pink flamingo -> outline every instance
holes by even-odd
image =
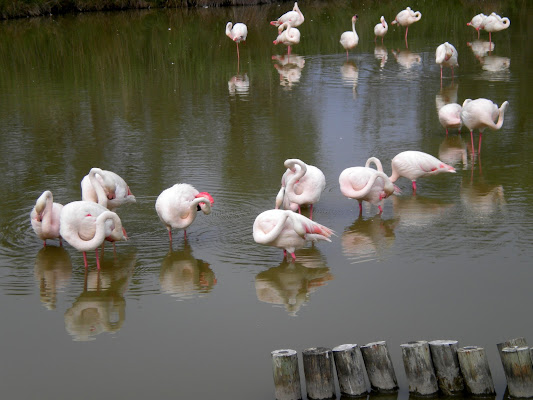
[[[480,36],[480,31],[482,24],[484,20],[487,16],[485,14],[481,13],[473,17],[470,22],[467,23],[467,26],[472,26],[477,31],[478,35],[478,40]]]
[[[60,234],[60,216],[63,206],[62,204],[53,202],[53,196],[51,192],[47,190],[41,194],[30,214],[32,228],[37,236],[43,241],[43,247],[46,246],[46,240],[59,238],[61,246],[62,242]]]
[[[454,168],[431,155],[420,151],[405,151],[396,155],[391,162],[392,170],[392,174],[389,178],[393,183],[402,176],[412,180],[413,194],[416,194],[416,181],[418,178],[425,177],[442,173],[454,173],[456,172]]]
[[[301,25],[305,20],[304,16],[300,10],[298,6],[297,2],[295,2],[292,10],[287,12],[280,17],[275,21],[271,21],[270,24],[277,27],[281,25],[286,22],[290,23],[292,27],[297,27]]]
[[[236,43],[237,48],[238,62],[240,61],[239,48],[239,43],[242,41],[246,41],[248,31],[247,26],[243,23],[237,23],[233,26],[232,22],[228,22],[226,26],[226,32],[225,30],[226,35]]]
[[[441,88],[442,84],[443,68],[445,66],[450,67],[452,72],[452,82],[454,75],[454,67],[458,67],[458,60],[457,62],[458,54],[456,48],[451,44],[449,42],[445,42],[437,47],[436,52],[436,63],[440,65],[440,70]]]
[[[126,182],[117,174],[111,171],[103,170],[99,168],[92,168],[89,173],[82,179],[81,184],[82,200],[96,202],[114,212],[120,205],[131,203],[135,203],[136,199]]]
[[[391,23],[392,25],[397,24],[401,26],[406,27],[405,38],[406,47],[408,47],[407,42],[408,29],[411,24],[420,20],[422,15],[419,11],[415,12],[408,6],[406,9],[399,12]]]
[[[290,210],[284,210],[275,209],[265,211],[258,215],[255,220],[253,226],[253,238],[256,243],[280,248],[284,250],[284,259],[289,252],[293,260],[296,260],[295,250],[304,247],[307,242],[314,242],[322,240],[332,242],[329,238],[333,233],[331,229],[319,224],[300,214],[295,213]]]
[[[456,103],[451,103],[445,105],[439,109],[438,114],[439,121],[446,130],[446,135],[448,135],[448,129],[461,129],[462,125],[461,116],[462,106]]]
[[[280,43],[285,44],[288,48],[288,55],[292,54],[291,53],[291,46],[298,44],[300,41],[300,31],[296,28],[292,27],[290,23],[286,22],[278,27],[278,37],[272,43],[276,45]]]
[[[493,13],[484,19],[481,25],[481,29],[483,29],[489,33],[489,43],[492,43],[491,38],[491,33],[499,31],[506,29],[510,26],[510,20],[506,17],[502,18],[497,14],[493,12]]]
[[[76,201],[67,204],[63,208],[60,219],[60,234],[70,245],[83,252],[85,267],[88,268],[87,256],[85,252],[95,250],[96,254],[97,268],[100,269],[100,265],[98,251],[98,247],[104,243],[105,239],[113,242],[121,240],[127,240],[121,221],[117,214],[96,203],[88,201]]]
[[[157,198],[155,206],[156,211],[160,219],[168,230],[170,243],[172,243],[172,229],[183,229],[185,241],[186,239],[186,230],[194,221],[198,211],[202,211],[205,215],[210,214],[214,201],[211,195],[206,192],[199,192],[190,184],[181,183],[164,190]]]
[[[281,184],[281,188],[276,197],[275,209],[282,207],[301,213],[301,206],[306,205],[310,205],[310,219],[312,219],[313,205],[319,201],[326,184],[325,177],[322,171],[315,166],[309,165],[298,159],[288,159],[283,163],[287,169],[282,177]]]
[[[382,207],[382,201],[394,193],[396,189],[394,184],[390,180],[383,172],[382,165],[379,159],[372,157],[367,160],[365,167],[351,167],[342,171],[339,177],[340,190],[343,195],[349,198],[356,199],[359,203],[359,215],[362,215],[362,202],[365,201],[378,206],[380,215],[383,212]],[[372,162],[376,165],[377,170],[369,167]]]
[[[472,151],[474,152],[473,135],[473,130],[478,128],[480,135],[479,133],[478,155],[480,153],[483,131],[487,128],[494,130],[498,130],[502,127],[504,120],[504,114],[509,104],[506,100],[498,109],[497,105],[490,100],[483,98],[473,100],[469,99],[465,100],[462,107],[461,116],[462,123],[470,130]]]
[[[382,45],[384,37],[388,31],[388,25],[386,21],[385,20],[384,16],[381,16],[380,21],[380,23],[376,24],[374,28],[375,39],[374,41],[376,42],[378,35],[382,40]]]
[[[354,15],[351,20],[352,22],[352,31],[349,31],[343,32],[340,38],[340,42],[346,51],[346,56],[348,60],[348,50],[352,49],[356,47],[359,41],[359,38],[357,33],[355,29],[355,23],[357,20],[358,16]]]

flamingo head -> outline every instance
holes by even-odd
[[[207,192],[200,192],[194,197],[197,198],[206,198],[209,200],[210,206],[213,206],[214,202],[214,200],[212,196]],[[210,212],[210,207],[208,208],[206,207],[206,203],[202,202],[198,204],[197,211],[202,211],[207,214]]]

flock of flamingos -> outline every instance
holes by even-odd
[[[93,167],[81,182],[82,200],[69,203],[64,206],[53,201],[53,194],[47,190],[38,198],[30,216],[33,229],[45,246],[48,239],[63,239],[83,254],[86,269],[88,265],[86,252],[95,250],[97,266],[100,270],[98,249],[106,240],[112,242],[126,240],[127,235],[115,210],[122,205],[136,202],[135,197],[124,180],[117,173]],[[253,237],[256,243],[282,248],[285,256],[289,253],[295,261],[295,250],[303,247],[308,243],[322,240],[329,241],[334,231],[312,220],[313,204],[319,201],[327,183],[321,170],[298,159],[287,159],[284,164],[286,170],[281,179],[281,187],[275,199],[275,208],[261,213],[257,216],[253,225]],[[372,157],[367,160],[366,165],[348,168],[341,172],[339,179],[340,190],[343,195],[358,201],[361,215],[363,200],[376,205],[382,213],[382,200],[400,191],[393,183],[402,176],[409,179],[416,194],[416,179],[443,173],[455,173],[455,169],[430,154],[418,151],[403,151],[391,160],[392,176],[385,175],[380,159]],[[183,230],[186,240],[186,230],[194,221],[198,212],[209,214],[214,203],[213,197],[208,192],[200,192],[189,184],[181,183],[164,190],[158,197],[155,204],[156,212],[168,231],[172,243],[172,229]],[[439,111],[439,120],[448,133],[448,129],[461,129],[463,124],[470,130],[472,150],[474,151],[473,130],[479,129],[478,155],[481,149],[482,132],[487,128],[497,130],[502,127],[507,100],[499,108],[491,100],[480,98],[474,100],[466,99],[462,106],[454,103],[443,106]],[[273,44],[281,43],[287,46],[289,55],[291,46],[300,43],[300,33],[296,27],[304,23],[304,17],[296,2],[293,9],[270,23],[278,28],[278,36]],[[475,16],[467,25],[473,26],[478,32],[483,29],[491,33],[507,28],[510,24],[509,20],[493,13],[488,16],[481,14]],[[447,42],[439,46],[436,51],[436,61],[441,67],[441,83],[443,66],[452,68],[457,65],[457,52],[454,46]],[[238,44],[246,39],[247,29],[246,24],[227,22],[226,33],[237,45],[237,54],[239,58]],[[413,11],[408,7],[397,15],[392,23],[406,27],[405,41],[409,25],[421,19],[422,13]],[[340,42],[347,52],[357,46],[359,40],[355,29],[356,15],[352,19],[352,30],[341,34]],[[389,28],[383,16],[374,29],[375,36],[383,38]],[[310,206],[310,218],[303,216],[300,209],[304,206]]]

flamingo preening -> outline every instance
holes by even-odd
[[[453,45],[448,42],[445,42],[437,47],[436,52],[436,63],[440,65],[440,74],[441,86],[442,88],[443,67],[446,66],[451,68],[452,74],[452,82],[454,75],[454,67],[458,67],[458,54],[456,49]]]
[[[228,22],[226,26],[226,32],[225,30],[226,35],[236,43],[238,60],[238,64],[240,62],[239,45],[240,41],[246,41],[248,31],[247,26],[243,23],[237,23],[233,26],[232,22]]]
[[[415,22],[419,21],[423,15],[418,11],[414,12],[409,6],[406,9],[399,12],[391,23],[392,25],[397,24],[406,28],[405,35],[405,42],[407,48],[408,46],[407,40],[408,30],[409,26]]]
[[[62,243],[60,233],[60,216],[63,206],[62,204],[53,202],[53,197],[52,192],[47,190],[43,192],[37,200],[35,205],[30,214],[31,225],[35,233],[43,242],[43,247],[46,246],[46,240],[59,238],[61,245]]]
[[[388,31],[388,25],[386,21],[385,20],[384,16],[381,16],[380,21],[380,23],[376,24],[374,28],[375,40],[374,40],[376,43],[377,37],[381,37],[382,45],[384,37]]]

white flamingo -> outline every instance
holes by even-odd
[[[121,221],[117,214],[96,203],[88,201],[76,201],[66,204],[63,208],[60,219],[60,234],[70,245],[83,252],[85,267],[88,268],[87,256],[85,252],[95,250],[96,254],[97,268],[100,269],[100,265],[98,251],[98,247],[103,244],[104,240],[108,240],[113,242],[121,240],[127,240]]]
[[[440,65],[440,71],[441,87],[442,85],[443,67],[446,66],[451,68],[452,74],[452,82],[454,75],[454,67],[458,67],[458,54],[456,49],[453,45],[448,42],[445,42],[437,47],[436,52],[436,63]]]
[[[470,99],[466,99],[462,105],[461,118],[463,124],[470,130],[471,136],[471,140],[472,152],[474,152],[473,135],[473,130],[478,128],[479,132],[478,154],[480,153],[483,131],[487,128],[494,130],[498,130],[503,126],[505,112],[509,104],[508,101],[503,102],[499,109],[491,100],[483,98],[479,98],[474,100]]]
[[[489,32],[489,43],[492,43],[491,38],[491,33],[500,31],[506,29],[510,26],[510,22],[509,18],[505,17],[500,17],[497,13],[492,13],[484,19],[482,23],[481,28],[488,32]]]
[[[448,135],[448,129],[461,129],[462,125],[461,116],[462,106],[456,103],[450,103],[445,105],[439,109],[438,114],[439,121],[446,131],[446,135]]]
[[[351,20],[352,22],[352,31],[349,31],[343,32],[340,38],[340,42],[346,51],[347,60],[348,58],[348,51],[356,47],[359,41],[359,38],[357,33],[355,29],[355,23],[357,20],[358,16],[354,15]]]
[[[297,27],[301,25],[305,20],[304,16],[300,10],[298,6],[297,2],[295,2],[292,10],[287,12],[280,17],[275,21],[271,21],[270,24],[278,27],[286,22],[290,23],[292,27]]]
[[[376,24],[374,28],[375,40],[374,40],[376,43],[377,37],[381,37],[382,41],[382,45],[384,37],[388,31],[388,25],[383,15],[380,18],[380,23]]]
[[[473,17],[470,22],[467,23],[467,26],[472,26],[477,31],[478,35],[478,40],[480,36],[480,31],[482,24],[484,20],[487,16],[485,14],[481,13]]]
[[[168,230],[170,242],[172,243],[172,229],[180,229],[184,230],[184,237],[186,240],[186,230],[195,220],[198,211],[202,211],[205,215],[210,214],[211,208],[214,203],[212,196],[206,192],[199,192],[190,184],[180,183],[182,184],[176,184],[171,187],[164,190],[158,197],[155,204],[156,211],[160,219]]]
[[[236,43],[237,49],[238,61],[240,61],[239,48],[239,43],[242,41],[246,41],[248,31],[247,26],[243,23],[237,23],[233,26],[232,22],[228,22],[226,26],[225,32],[228,37]]]
[[[287,169],[281,180],[281,188],[276,197],[275,208],[277,209],[281,207],[295,211],[298,210],[301,214],[301,206],[306,205],[310,205],[310,219],[312,219],[313,205],[319,201],[326,184],[325,177],[322,171],[315,166],[309,165],[298,159],[288,159],[283,163]]]
[[[407,40],[408,30],[409,26],[415,22],[419,21],[423,15],[418,11],[414,12],[409,6],[406,9],[399,12],[391,23],[392,25],[397,24],[401,26],[406,28],[405,35],[405,42],[407,48]]]
[[[103,170],[99,168],[92,168],[89,173],[83,178],[81,182],[82,200],[96,202],[114,212],[120,205],[131,203],[135,203],[136,199],[126,182],[117,174],[111,171]]]
[[[342,171],[339,177],[340,190],[343,195],[349,198],[356,199],[359,203],[359,215],[362,215],[362,202],[365,201],[378,206],[380,215],[383,211],[381,202],[395,192],[395,186],[383,172],[382,164],[379,159],[372,157],[367,160],[365,167],[351,167]],[[369,167],[371,163],[375,163],[377,170]]]
[[[290,210],[283,210],[276,209],[265,211],[258,215],[255,220],[253,226],[253,238],[256,243],[277,247],[284,250],[284,258],[289,253],[294,261],[296,258],[294,251],[303,247],[309,242],[314,242],[322,240],[330,242],[329,237],[333,234],[332,230],[305,217]]]
[[[416,180],[422,177],[426,177],[442,173],[454,173],[456,172],[454,168],[431,155],[420,151],[405,151],[396,155],[391,161],[392,175],[388,178],[394,183],[399,177],[406,177],[412,181],[413,194],[416,194]]]
[[[278,37],[272,43],[276,45],[280,43],[286,45],[288,48],[288,55],[292,54],[291,53],[291,46],[298,44],[300,41],[300,31],[296,28],[292,27],[290,23],[286,22],[278,27]]]
[[[43,241],[43,246],[46,246],[46,240],[59,238],[61,245],[62,243],[60,233],[60,216],[63,206],[62,204],[53,202],[53,195],[49,190],[43,192],[37,200],[35,205],[30,214],[32,228],[37,236]]]

